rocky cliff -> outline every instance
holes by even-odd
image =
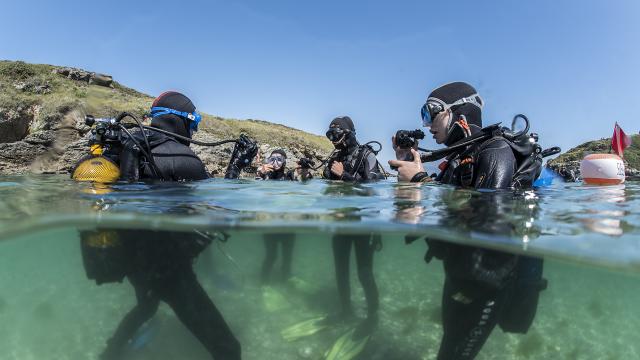
[[[0,174],[16,174],[29,172],[42,173],[68,173],[79,158],[86,154],[90,128],[84,124],[85,114],[91,114],[97,117],[112,117],[125,110],[141,117],[149,108],[154,98],[126,87],[113,80],[111,76],[72,68],[0,60]],[[281,125],[259,120],[242,120],[230,119],[204,114],[196,139],[211,142],[226,139],[237,138],[242,132],[259,141],[262,159],[274,148],[284,148],[288,155],[288,167],[294,166],[299,157],[308,157],[318,162],[330,153],[332,146],[326,138]],[[215,176],[222,176],[226,167],[233,146],[229,145],[212,148],[192,145],[193,150],[203,159],[208,170]],[[252,176],[255,166],[246,170],[245,175]]]

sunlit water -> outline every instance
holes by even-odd
[[[426,235],[432,238],[543,256],[549,287],[542,293],[535,323],[526,335],[505,334],[497,327],[477,358],[483,359],[640,359],[638,308],[640,301],[640,183],[606,187],[590,187],[579,184],[559,184],[529,192],[482,193],[437,185],[413,186],[387,182],[354,186],[317,180],[306,183],[213,180],[187,184],[123,185],[100,188],[74,183],[61,176],[0,177],[0,359],[95,359],[126,312],[136,303],[133,290],[127,281],[99,286],[86,278],[80,251],[78,230],[107,227],[191,231],[225,231],[230,237],[226,243],[214,243],[200,255],[196,268],[200,280],[242,344],[243,359],[320,359],[346,329],[337,327],[291,342],[282,338],[281,331],[291,325],[338,309],[330,236],[335,232],[381,234],[384,248],[375,254],[374,269],[380,293],[380,324],[359,359],[435,359],[441,336],[440,312],[443,276],[441,261],[423,262],[426,245],[422,240],[406,246],[405,234]],[[158,313],[127,352],[125,359],[209,359],[207,352],[179,322],[169,307],[162,304]],[[259,275],[265,252],[262,238],[265,233],[293,233],[296,238],[292,270],[295,281],[264,286]],[[352,299],[358,315],[364,315],[365,301],[352,265]]]

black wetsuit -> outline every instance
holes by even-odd
[[[162,232],[147,230],[118,230],[119,235],[128,250],[130,258],[130,268],[126,276],[135,289],[138,304],[126,315],[109,341],[107,348],[102,355],[102,359],[119,359],[121,352],[134,335],[137,329],[156,313],[160,301],[167,303],[181,321],[198,339],[215,359],[241,359],[241,347],[220,313],[198,281],[193,270],[193,262],[197,255],[210,243],[194,232]],[[148,137],[154,162],[150,162],[139,148],[145,144],[141,133],[134,133],[138,144],[131,140],[126,142],[120,160],[122,179],[130,181],[149,180],[181,181],[202,180],[208,177],[202,162],[185,143],[168,136],[148,130]],[[190,134],[181,121],[172,115],[167,115],[157,120],[153,125],[189,138]]]
[[[355,248],[355,253],[358,277],[364,291],[367,304],[367,313],[369,318],[376,318],[379,305],[379,295],[373,271],[373,256],[380,243],[380,237],[376,235],[355,235],[335,234],[332,238],[332,245],[334,257],[337,287],[343,315],[349,315],[353,313],[351,302],[350,275],[349,271],[351,248]],[[323,173],[324,178],[336,180],[364,182],[385,179],[380,169],[375,155],[368,146],[358,146],[354,139],[351,146],[337,154],[333,159],[329,161]],[[330,169],[334,161],[342,162],[344,166],[344,173],[341,177],[333,174]]]
[[[380,180],[385,178],[380,169],[375,153],[367,145],[361,146],[354,141],[351,145],[337,153],[327,164],[323,172],[323,176],[325,179],[363,182]],[[331,172],[331,166],[335,161],[342,162],[344,169],[342,176],[338,176]]]
[[[443,337],[438,356],[439,360],[466,359],[473,359],[478,353],[496,325],[501,323],[504,313],[512,300],[520,262],[538,260],[499,251],[433,240],[428,240],[429,248],[427,259],[434,257],[443,260],[445,279],[442,302]],[[449,156],[445,168],[436,179],[443,183],[480,189],[510,189],[517,166],[516,158],[509,144],[502,138],[496,137]],[[483,212],[484,224],[475,224],[486,230],[491,227],[492,209],[498,211],[499,204],[484,202],[473,208],[472,212]],[[474,215],[466,216],[460,211],[452,210],[446,225],[454,227],[459,226]],[[526,332],[529,325],[518,324],[511,331]],[[498,233],[509,230],[494,229]],[[532,322],[533,313],[529,317]]]
[[[261,278],[264,283],[268,283],[271,279],[272,270],[278,257],[278,245],[280,245],[282,254],[280,280],[286,280],[291,277],[292,257],[295,241],[295,234],[291,233],[266,233],[263,237],[265,248],[265,257],[262,265]],[[270,172],[266,174],[259,174],[256,179],[269,180],[286,180],[293,181],[295,178],[293,171],[284,171],[284,165],[281,171]]]

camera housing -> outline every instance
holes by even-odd
[[[310,169],[314,167],[315,167],[315,163],[313,160],[306,158],[300,158],[298,162],[296,163],[303,169]]]
[[[419,129],[415,130],[399,130],[396,132],[395,139],[396,146],[402,149],[409,149],[417,145],[419,140],[425,139],[425,133]]]

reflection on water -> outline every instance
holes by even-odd
[[[640,255],[638,244],[638,184],[602,188],[562,185],[526,192],[476,192],[443,186],[382,183],[355,186],[314,181],[302,184],[215,180],[189,184],[118,185],[99,189],[52,176],[8,178],[0,183],[0,284],[0,324],[0,345],[7,359],[96,359],[111,341],[120,343],[121,359],[206,359],[224,347],[218,358],[232,358],[234,338],[241,345],[243,359],[436,359],[444,333],[445,343],[465,345],[441,358],[463,357],[488,337],[477,358],[481,359],[574,358],[637,358],[640,352],[635,340],[640,327],[634,320],[640,295],[636,269]],[[506,315],[524,276],[518,264],[529,255],[545,256],[544,277],[549,283],[540,296],[533,322],[525,335],[501,331],[515,328]],[[126,273],[101,285],[87,279],[87,254],[80,251],[81,235],[92,244],[123,244]],[[126,314],[137,319],[119,340],[113,340]],[[535,296],[544,287],[539,280],[524,282]],[[210,297],[224,320],[207,311]],[[434,261],[425,265],[425,254]],[[224,334],[225,322],[232,337]],[[191,269],[194,256],[196,279]]]

